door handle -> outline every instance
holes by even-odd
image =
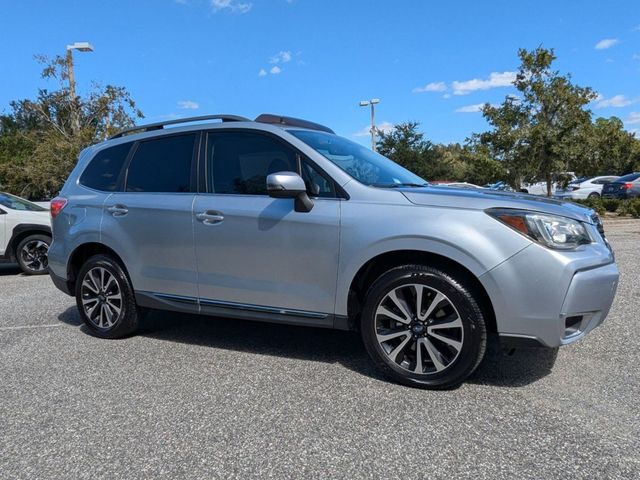
[[[204,224],[209,225],[217,224],[223,221],[224,217],[222,213],[217,211],[210,210],[196,214],[196,218]]]
[[[107,211],[112,214],[112,216],[116,217],[117,216],[123,216],[127,214],[128,213],[128,209],[126,206],[122,205],[114,205],[107,208]]]

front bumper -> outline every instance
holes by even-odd
[[[619,273],[611,251],[605,244],[595,244],[584,247],[581,251],[569,252],[552,251],[534,243],[503,263],[480,277],[491,299],[495,311],[497,328],[500,338],[540,344],[547,347],[556,347],[577,341],[603,322],[611,307],[617,288]]]

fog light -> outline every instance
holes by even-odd
[[[570,316],[565,319],[565,329],[564,338],[569,337],[576,334],[580,332],[580,327],[584,316],[579,315],[577,316]]]

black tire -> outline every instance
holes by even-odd
[[[599,198],[600,196],[600,194],[596,192],[591,192],[588,196],[588,198]]]
[[[19,242],[14,252],[17,261],[22,271],[28,275],[42,275],[48,273],[48,250],[51,243],[51,237],[43,234],[34,234],[26,237]]]
[[[484,316],[471,289],[467,288],[462,279],[436,268],[419,265],[405,265],[388,271],[376,280],[367,293],[361,319],[361,333],[366,349],[377,368],[389,379],[408,386],[430,389],[444,389],[456,387],[472,373],[482,360],[486,347],[487,337]],[[420,311],[426,314],[423,322],[416,316],[411,322],[411,327],[394,321],[383,314],[376,314],[379,306],[389,311],[383,304],[388,306],[390,292],[401,292],[394,295],[397,299],[402,292],[415,292],[414,305],[417,311],[417,289],[427,294],[421,294],[422,302],[441,298],[431,314],[428,313],[431,307],[424,304]],[[412,338],[398,337],[399,344],[407,341],[406,347],[383,345],[378,340],[378,333],[399,331],[406,328]],[[454,320],[457,328],[448,330],[445,337],[455,338],[458,333],[459,347],[454,357],[452,352],[457,349],[435,337],[429,337],[428,330],[432,328],[430,336],[441,331],[444,324],[454,325],[448,320],[457,317],[460,321]],[[401,361],[390,359],[396,347],[400,348]],[[390,322],[396,325],[383,330],[380,322]],[[411,300],[402,294],[407,301],[404,305],[408,312]],[[433,353],[434,345],[438,346],[437,363]],[[423,323],[416,333],[417,323]],[[451,357],[444,367],[447,357]],[[418,359],[422,360],[418,368]],[[384,351],[391,348],[392,352]]]
[[[128,336],[137,330],[139,318],[134,292],[128,277],[119,263],[109,256],[100,254],[90,257],[81,268],[77,276],[75,292],[77,306],[83,321],[92,334],[98,337],[112,339]],[[100,309],[105,308],[104,312],[90,309],[94,307]],[[97,305],[93,303],[92,297],[97,297]],[[104,275],[105,280],[100,280],[101,275]],[[116,300],[119,291],[120,301]],[[111,311],[111,318],[107,313]],[[99,293],[94,293],[95,289]]]

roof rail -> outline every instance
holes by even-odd
[[[110,137],[109,140],[122,137],[127,134],[139,131],[144,132],[162,129],[167,125],[171,125],[201,121],[212,120],[221,120],[224,122],[247,122],[252,121],[247,118],[235,115],[218,114],[216,115],[209,115],[177,119],[143,125],[136,126],[125,129]]]
[[[292,117],[283,116],[272,114],[262,114],[255,118],[256,122],[271,124],[276,124],[288,126],[292,126],[322,131],[333,134],[336,133],[331,129],[320,124],[305,120]]]

